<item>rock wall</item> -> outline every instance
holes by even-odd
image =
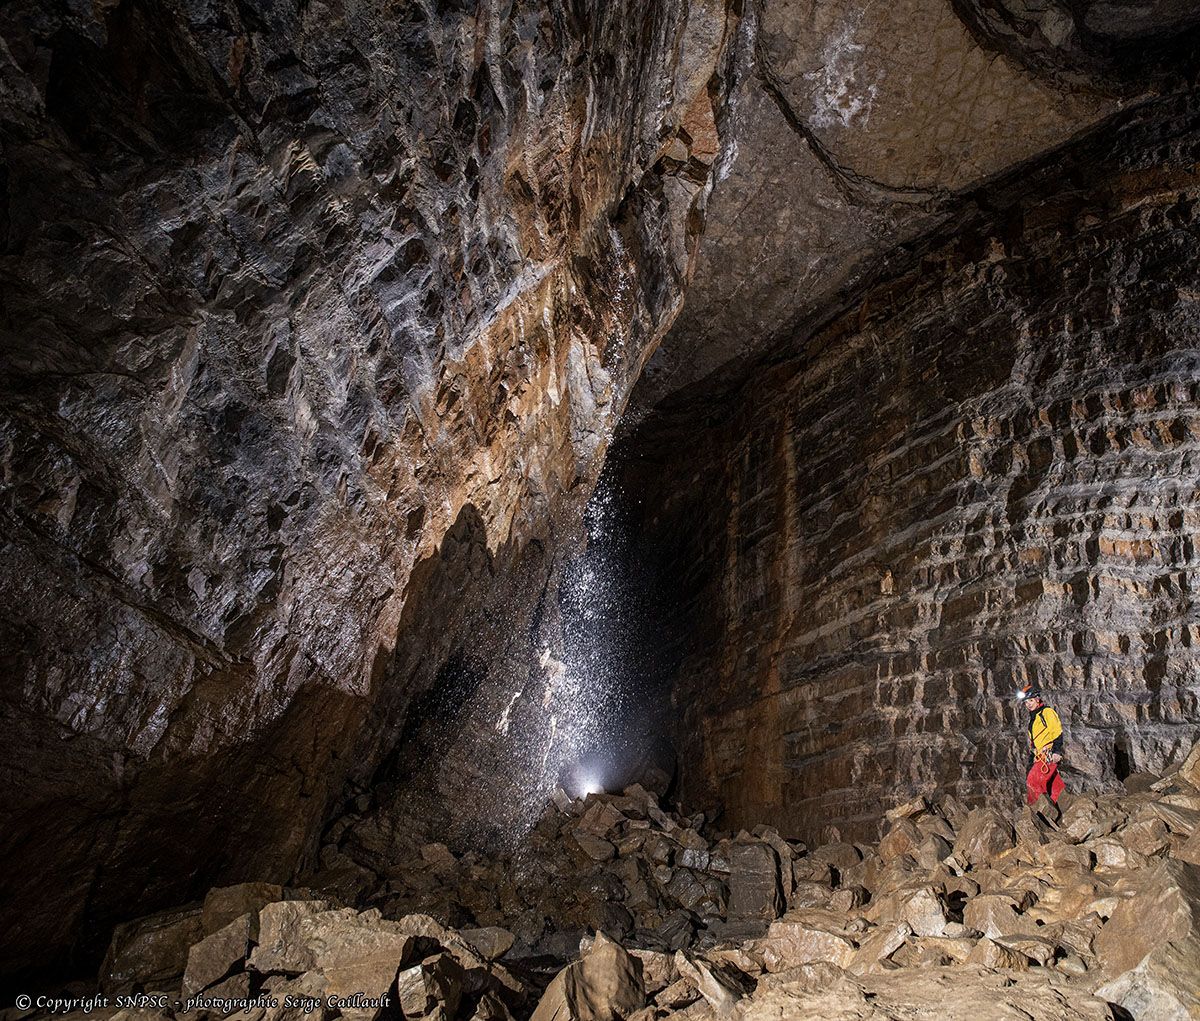
[[[488,652],[469,625],[489,603],[509,606],[519,631],[587,497],[632,381],[678,309],[710,185],[728,18],[724,2],[428,3],[53,2],[28,0],[0,10],[0,230],[0,406],[0,587],[1,894],[8,916],[0,946],[5,971],[57,961],[104,941],[135,890],[144,903],[178,902],[222,877],[286,879],[310,852],[347,779],[367,780],[403,730],[406,706],[443,671],[457,644]]]
[[[643,507],[637,556],[656,563],[664,607],[647,626],[662,648],[655,667],[673,680],[683,797],[691,804],[723,807],[726,827],[768,822],[793,835],[815,839],[829,823],[852,835],[872,831],[885,808],[941,784],[969,803],[990,797],[1009,804],[1023,789],[1025,719],[1009,697],[1025,681],[1043,684],[1066,721],[1070,785],[1103,788],[1135,770],[1157,771],[1185,750],[1200,729],[1196,531],[1200,523],[1200,296],[1197,292],[1200,123],[1193,94],[1160,103],[975,199],[952,239],[923,246],[904,272],[865,293],[811,338],[796,337],[790,356],[759,364],[740,388],[693,387],[644,424],[624,448],[624,487]]]
[[[698,252],[695,276],[682,313],[647,365],[624,422],[631,425],[669,395],[733,364],[751,362],[795,334],[821,325],[840,294],[895,271],[896,254],[931,231],[954,223],[973,193],[1155,94],[1195,60],[1197,13],[1167,2],[1133,9],[1090,1],[1025,4],[1022,0],[909,0],[867,5],[850,0],[767,0],[747,7],[733,64],[724,130],[729,139]]]

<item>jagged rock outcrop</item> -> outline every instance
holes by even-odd
[[[11,915],[0,950],[6,968],[46,963],[78,944],[81,923],[120,917],[131,889],[165,903],[227,874],[286,879],[312,845],[349,772],[366,781],[402,731],[406,710],[469,635],[481,659],[528,631],[553,562],[565,549],[632,383],[680,304],[716,156],[723,46],[737,19],[722,2],[540,4],[127,2],[86,5],[28,1],[0,10],[3,148],[3,421],[0,425],[3,609],[0,619],[4,807],[0,891]],[[481,636],[477,618],[490,602],[511,615],[509,633]],[[529,549],[523,570],[503,573]]]
[[[1190,592],[1196,569],[1191,533],[1200,481],[1195,411],[1200,375],[1195,153],[1200,133],[1196,99],[1189,93],[1159,103],[989,195],[987,209],[957,223],[952,239],[920,248],[905,271],[863,295],[815,335],[797,335],[790,356],[755,366],[740,389],[695,387],[647,424],[625,449],[623,485],[642,500],[632,559],[657,563],[663,606],[647,624],[662,671],[672,677],[685,794],[696,804],[725,810],[733,826],[765,819],[813,840],[831,820],[846,833],[869,834],[886,807],[941,785],[969,803],[1010,789],[1024,774],[1024,721],[1010,694],[1027,681],[1040,681],[1065,720],[1070,783],[1103,790],[1136,770],[1156,773],[1183,754],[1197,733],[1200,699]]]
[[[823,0],[772,0],[752,6],[742,28],[727,113],[731,144],[711,203],[688,302],[668,337],[651,358],[631,409],[631,422],[642,418],[664,397],[727,367],[768,353],[790,334],[818,326],[840,295],[887,271],[899,248],[963,214],[979,191],[1009,169],[1041,156],[1112,116],[1151,97],[1194,58],[1196,13],[1168,2],[1138,7],[1098,3],[913,0],[871,5]]]

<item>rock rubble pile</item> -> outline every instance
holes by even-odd
[[[1011,811],[993,805],[968,809],[951,797],[918,799],[889,811],[881,840],[870,845],[833,840],[812,849],[765,826],[731,835],[707,828],[703,816],[668,811],[642,786],[572,801],[559,791],[521,850],[488,858],[427,843],[414,858],[387,861],[387,826],[375,815],[335,825],[320,869],[296,889],[255,882],[211,890],[203,903],[142,918],[118,927],[101,973],[101,990],[110,994],[162,991],[213,1014],[249,1021],[428,1019],[432,1021],[586,1021],[738,1018],[1128,1018],[1151,1021],[1200,1017],[1200,748],[1198,744],[1180,768],[1163,778],[1138,777],[1122,795],[1070,795]],[[179,1012],[171,1007],[124,1012],[116,1021],[153,1021]]]

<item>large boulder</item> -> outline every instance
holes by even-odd
[[[137,990],[153,991],[178,988],[187,963],[189,948],[203,937],[201,908],[190,906],[149,915],[117,926],[100,970],[100,991],[110,994],[128,993]]]
[[[1179,861],[1163,860],[1153,867],[1138,872],[1095,940],[1096,952],[1107,974],[1114,977],[1134,968],[1149,955],[1169,943],[1179,943],[1200,938],[1200,867]]]
[[[796,917],[788,917],[772,922],[766,935],[752,944],[769,972],[776,973],[798,965],[823,961],[845,969],[853,962],[856,944],[844,935],[836,931],[832,920],[819,917],[819,913],[802,913]]]
[[[728,882],[730,894],[728,911],[730,919],[774,919],[780,915],[783,905],[779,861],[776,851],[766,842],[736,843],[732,849],[731,871]]]
[[[993,862],[997,857],[1015,846],[1016,836],[1013,826],[997,809],[989,807],[972,810],[958,833],[954,846],[954,855],[970,864],[988,864]]]
[[[251,943],[257,939],[258,921],[256,914],[246,913],[206,937],[190,948],[182,985],[182,995],[186,999],[206,989],[229,976],[242,965],[250,951]]]
[[[264,906],[259,913],[259,940],[248,961],[252,969],[261,973],[283,973],[300,974],[314,966],[315,958],[308,946],[309,932],[301,932],[301,922],[327,912],[329,904],[321,900],[301,901],[278,901]],[[346,908],[342,915],[348,918],[354,914],[352,910]]]
[[[534,1012],[531,1021],[614,1021],[628,1016],[645,1005],[645,995],[640,962],[602,933],[598,933],[591,947],[580,959],[560,971],[551,982]]]

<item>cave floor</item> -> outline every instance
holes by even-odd
[[[575,1019],[740,1018],[1192,1018],[1200,1016],[1200,744],[1177,772],[1159,779],[1143,777],[1123,794],[1065,794],[1060,805],[965,807],[951,797],[924,796],[890,811],[882,838],[870,846],[837,839],[812,849],[765,826],[733,834],[718,832],[702,815],[667,810],[642,786],[572,800],[559,790],[525,840],[508,850],[455,852],[439,842],[408,849],[389,812],[377,806],[341,820],[331,831],[317,871],[288,888],[255,882],[211,890],[203,902],[136,920],[117,928],[98,983],[109,1000],[92,1018],[152,1021],[188,1014],[256,1021],[416,1018],[470,1021]],[[163,995],[122,1010],[115,997],[142,993]]]

